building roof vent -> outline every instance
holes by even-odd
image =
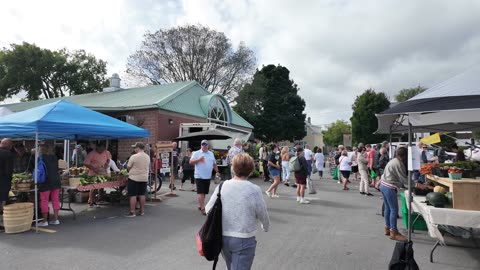
[[[120,84],[121,79],[117,73],[113,73],[110,79],[109,80],[109,87],[103,89],[104,92],[110,92],[115,91],[121,89]]]

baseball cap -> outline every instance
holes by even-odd
[[[209,145],[209,142],[206,140],[202,140],[201,143],[201,145],[205,144]]]
[[[137,142],[133,145],[132,146],[133,148],[137,148],[137,147],[141,149],[144,149],[145,148],[145,144],[142,142]]]

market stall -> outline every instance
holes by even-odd
[[[412,132],[443,132],[445,133],[457,131],[476,131],[480,130],[480,75],[480,65],[476,65],[462,73],[430,88],[424,92],[404,102],[399,103],[385,111],[376,115],[378,122],[378,128],[376,133],[393,134],[398,134],[407,133],[409,138],[408,146],[409,148],[409,153],[413,153],[412,142]],[[409,181],[407,200],[408,210],[408,241],[411,241],[412,225],[411,215],[413,199],[411,193],[412,188]],[[463,196],[462,200],[474,201],[476,197],[468,197],[472,194],[457,194],[457,197]],[[467,219],[480,213],[475,211],[468,211],[468,213],[461,218]],[[409,179],[411,178],[413,167],[413,162],[410,157],[409,166]],[[446,182],[438,179],[437,184],[446,183]],[[451,182],[452,190],[457,190]],[[452,209],[452,211],[463,211],[465,210]]]
[[[150,133],[146,130],[108,116],[77,105],[64,100],[59,101],[20,112],[8,115],[0,118],[0,137],[7,138],[24,138],[35,139],[35,167],[38,167],[38,152],[39,140],[50,140],[54,139],[75,140],[100,140],[115,139],[138,138],[148,138]],[[35,179],[34,185],[35,201],[38,202],[38,184]],[[36,225],[38,225],[38,218],[37,203],[35,203]]]
[[[437,208],[431,205],[427,204],[427,198],[424,196],[416,196],[414,195],[412,200],[411,209],[417,213],[421,214],[426,222],[430,237],[436,238],[437,240],[430,253],[430,262],[433,262],[433,254],[438,245],[446,245],[445,235],[445,231],[440,228],[442,226],[453,226],[457,228],[469,228],[473,234],[471,239],[472,247],[479,247],[474,237],[475,235],[472,230],[480,230],[480,211],[461,210],[449,208]],[[407,198],[408,196],[408,191],[404,191]]]

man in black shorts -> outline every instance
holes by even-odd
[[[202,140],[201,145],[201,149],[193,153],[192,157],[190,159],[190,164],[195,165],[194,173],[198,197],[198,210],[204,215],[206,215],[205,208],[205,198],[209,191],[210,184],[212,176],[212,171],[215,170],[217,176],[221,176],[219,172],[214,155],[209,149],[209,142],[206,140]]]
[[[128,191],[128,195],[130,199],[130,213],[126,217],[136,217],[135,209],[137,202],[137,197],[140,204],[140,211],[139,215],[144,216],[146,187],[148,181],[150,165],[150,157],[144,152],[145,146],[143,142],[138,142],[131,147],[134,147],[136,153],[131,156],[128,162],[127,167],[129,171],[129,177],[127,187]]]
[[[11,139],[5,138],[0,143],[0,213],[4,214],[3,213],[3,207],[8,200],[8,196],[10,191],[14,165],[14,160],[15,156],[12,150],[13,143]]]

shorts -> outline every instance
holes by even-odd
[[[269,172],[272,177],[275,177],[280,175],[280,170],[275,168],[271,169],[269,169]]]
[[[183,177],[181,181],[181,183],[183,183],[188,179],[190,179],[192,185],[193,184],[195,183],[194,172],[193,170],[185,170],[187,171],[183,171]]]
[[[128,180],[127,186],[128,192],[128,196],[131,197],[141,196],[145,196],[147,184],[147,182],[139,182],[129,179]]]
[[[9,197],[10,196],[8,196],[11,189],[11,180],[8,180],[0,179],[0,202],[7,202]]]
[[[358,166],[352,166],[351,168],[353,169],[351,170],[353,174],[354,173],[358,173]]]
[[[196,178],[195,180],[196,184],[197,194],[209,194],[209,191],[211,179],[202,179]]]
[[[343,178],[348,179],[350,175],[350,171],[340,170],[342,171],[340,171],[343,177]]]
[[[306,185],[307,181],[306,179],[308,178],[301,176],[299,176],[295,175],[296,184],[301,185]]]

